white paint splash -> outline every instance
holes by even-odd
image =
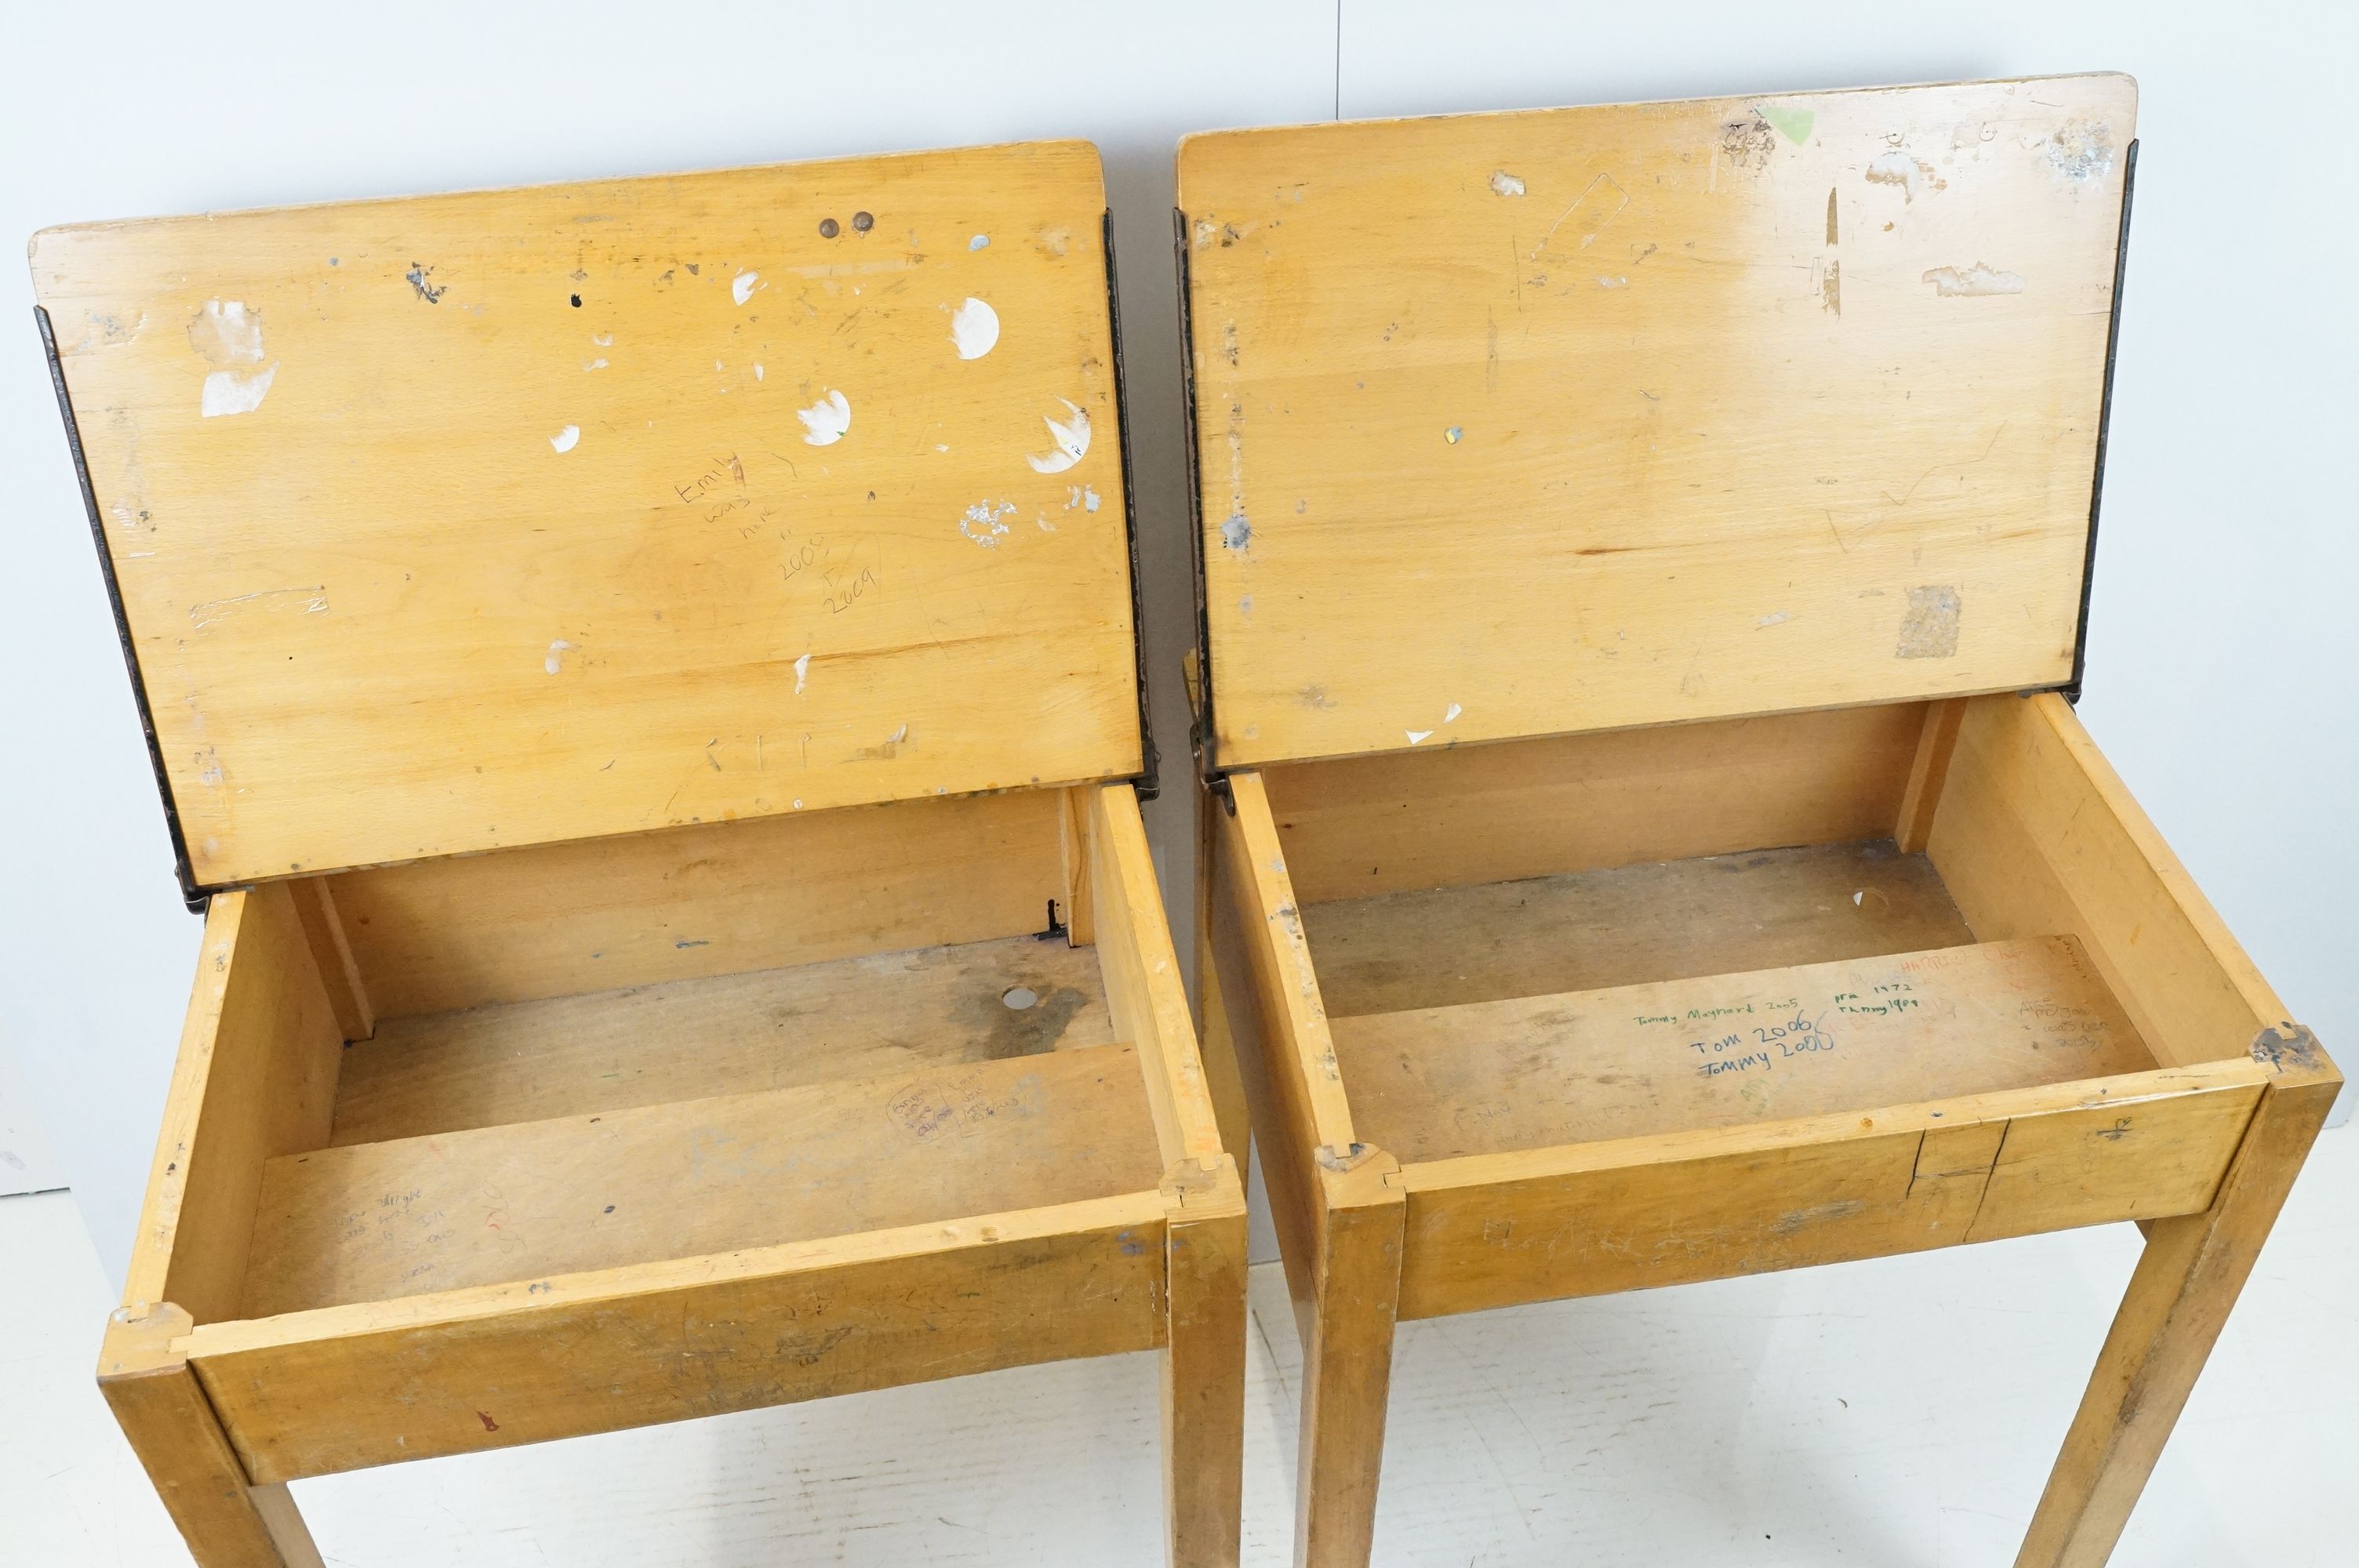
[[[1094,513],[1099,510],[1103,500],[1102,496],[1092,487],[1084,486],[1083,491],[1083,504],[1086,512]]]
[[[765,368],[761,363],[757,362],[752,367],[756,381],[760,382],[765,379]]]
[[[951,316],[951,336],[960,358],[973,361],[986,354],[995,346],[1000,335],[1000,322],[995,311],[989,304],[970,296]]]
[[[1068,400],[1060,398],[1071,415],[1070,421],[1061,424],[1051,417],[1043,416],[1058,449],[1048,455],[1027,454],[1027,460],[1036,471],[1043,473],[1058,472],[1071,468],[1085,456],[1091,444],[1092,433],[1090,418],[1086,411]]]
[[[759,282],[760,274],[754,271],[745,271],[736,275],[733,281],[732,291],[734,301],[741,307],[747,302]]]
[[[886,745],[897,745],[906,741],[909,732],[909,726],[904,721],[886,741]]]
[[[188,328],[191,347],[208,362],[218,365],[259,364],[264,357],[261,314],[258,310],[250,310],[243,302],[214,300],[207,301]]]
[[[248,375],[227,370],[210,373],[203,383],[201,402],[201,416],[207,418],[247,413],[259,406],[275,379],[277,365]]]
[[[581,433],[578,426],[568,424],[555,435],[549,438],[550,446],[560,454],[570,452],[578,443]]]
[[[1787,622],[1791,619],[1790,613],[1782,611],[1760,617],[1756,623],[1756,629],[1766,629]]]
[[[967,507],[960,524],[961,534],[987,549],[996,547],[1001,537],[1010,532],[1003,518],[1016,510],[1013,502],[1003,501],[996,503],[984,501]]]
[[[828,446],[835,443],[848,431],[852,416],[848,401],[841,391],[832,390],[821,401],[798,413],[806,428],[806,443],[816,446]]]
[[[970,251],[978,251],[988,247],[991,239],[987,233],[977,233],[972,237],[969,243]]]
[[[2022,276],[1992,268],[1978,261],[1969,268],[1942,267],[1930,270],[1922,275],[1921,281],[1932,285],[1940,297],[1973,297],[2019,294],[2025,291],[2026,282]]]
[[[1405,730],[1408,743],[1413,746],[1421,742],[1434,732],[1430,730]]]
[[[613,333],[593,334],[592,341],[594,345],[602,347],[611,347],[614,341]]]
[[[583,368],[585,372],[592,372],[608,367],[609,361],[603,357],[599,357],[584,362]]]
[[[1445,725],[1454,721],[1462,714],[1462,707],[1457,703],[1453,702],[1449,705],[1442,720]]]
[[[1861,906],[1864,903],[1864,890],[1854,892],[1852,901],[1855,906]]]
[[[545,672],[552,676],[561,673],[563,654],[573,649],[576,645],[569,641],[560,639],[550,643],[544,663]]]
[[[1489,188],[1496,195],[1503,198],[1523,197],[1526,193],[1526,184],[1520,178],[1503,171],[1495,171],[1489,178]]]

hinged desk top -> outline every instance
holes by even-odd
[[[1231,765],[2063,683],[2073,672],[2136,86],[2125,76],[2097,76],[1359,123],[1195,135],[1180,150],[1215,764]]]
[[[1142,761],[1099,159],[1085,143],[1059,143],[60,229],[32,246],[158,744],[198,886],[856,803],[1125,776]]]

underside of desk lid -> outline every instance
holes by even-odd
[[[1213,764],[1234,765],[2066,682],[2074,666],[2136,85],[2125,76],[2097,76],[1336,124],[1192,136],[1180,152]]]
[[[31,250],[167,787],[196,886],[874,801],[1119,777],[1142,770],[1142,742],[1100,168],[1094,148],[1071,142],[53,230]]]

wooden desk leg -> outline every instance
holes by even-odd
[[[1367,1151],[1348,1169],[1338,1169],[1331,1151],[1319,1152],[1325,1211],[1316,1266],[1317,1311],[1304,1358],[1298,1498],[1297,1560],[1301,1568],[1365,1568],[1371,1553],[1399,1290],[1406,1205],[1404,1194],[1385,1182],[1398,1167],[1389,1157]]]
[[[2298,1056],[2280,1065],[2282,1076],[2266,1091],[2211,1207],[2202,1213],[2156,1221],[2017,1561],[2017,1568],[2097,1568],[2107,1561],[2340,1087],[2331,1067],[2313,1074]]]
[[[195,1375],[169,1342],[194,1327],[187,1312],[162,1303],[142,1312],[129,1307],[117,1312],[105,1335],[99,1376],[101,1389],[200,1568],[323,1568],[321,1558],[284,1485],[252,1486]]]
[[[1172,1204],[1167,1227],[1168,1341],[1162,1358],[1162,1400],[1169,1563],[1171,1568],[1237,1568],[1241,1530],[1247,1238],[1244,1189],[1233,1160],[1224,1156],[1218,1170],[1208,1173],[1190,1161],[1164,1184]]]

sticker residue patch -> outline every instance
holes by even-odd
[[[2049,164],[2059,176],[2078,184],[2100,179],[2112,168],[2114,149],[2106,125],[2071,120],[2045,140],[2043,147]]]
[[[1004,518],[1016,510],[1013,503],[1005,500],[995,503],[985,501],[969,506],[965,511],[960,524],[962,534],[983,547],[994,548],[1009,531]]]
[[[249,374],[225,370],[210,373],[203,382],[201,402],[201,416],[206,418],[246,413],[259,406],[271,385],[277,367],[274,365]]]
[[[1930,585],[1910,588],[1908,605],[1901,622],[1895,656],[1898,658],[1942,658],[1954,656],[1957,651],[1962,600],[1956,587],[1950,585]]]
[[[1869,163],[1864,172],[1864,178],[1869,182],[1899,187],[1904,190],[1904,201],[1912,202],[1921,181],[1926,183],[1932,189],[1941,189],[1941,183],[1932,178],[1930,169],[1908,154],[1898,150],[1890,150],[1881,154]]]
[[[261,314],[239,301],[206,301],[187,329],[191,348],[206,362],[223,367],[260,366],[265,359]],[[201,393],[201,416],[209,418],[247,413],[259,406],[271,386],[277,367],[274,364],[254,372],[227,367],[207,373]]]
[[[2025,291],[2026,280],[2019,275],[1993,268],[1983,263],[1977,262],[1966,268],[1942,267],[1928,270],[1922,276],[1922,281],[1934,287],[1939,297],[1952,297],[2019,294]]]
[[[191,347],[209,362],[218,365],[258,365],[264,358],[262,321],[259,310],[250,310],[243,302],[215,300],[205,302],[187,330]]]

